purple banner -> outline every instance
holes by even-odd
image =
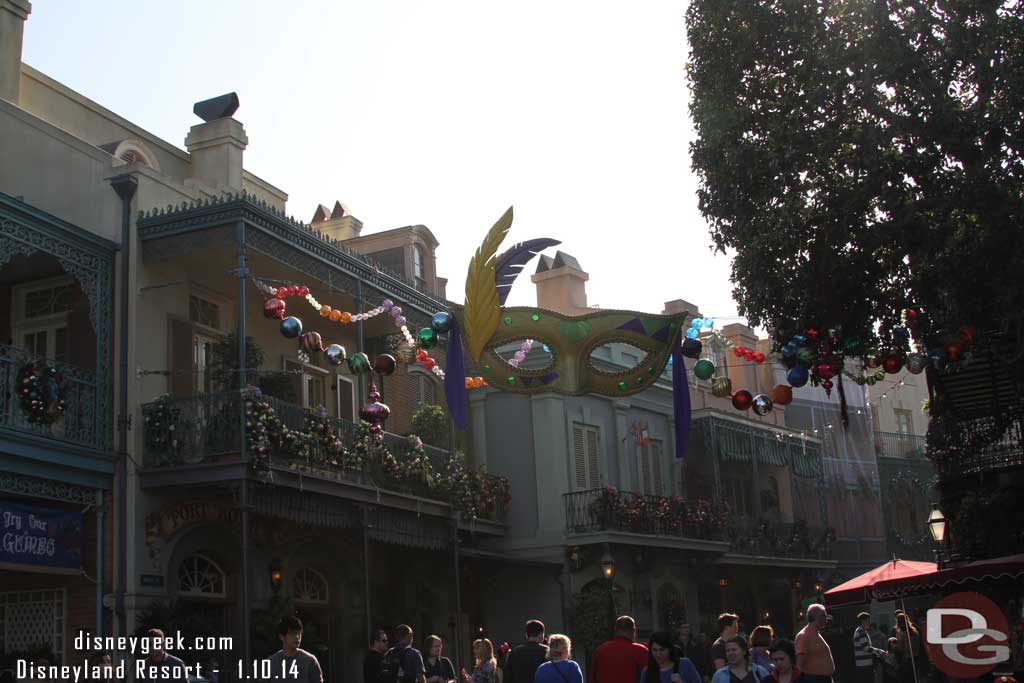
[[[10,564],[62,569],[80,569],[82,562],[83,515],[79,512],[69,512],[35,507],[9,501],[0,501],[0,564]]]

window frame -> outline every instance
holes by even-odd
[[[183,597],[206,599],[223,599],[227,598],[228,588],[228,579],[227,572],[214,560],[211,557],[200,552],[196,552],[188,555],[182,559],[178,566],[176,574],[176,595]],[[182,590],[181,583],[182,578],[181,574],[186,562],[195,558],[203,560],[219,574],[221,587],[221,592],[203,592],[191,590]]]
[[[68,332],[69,320],[73,307],[66,310],[30,318],[26,317],[25,304],[27,296],[32,293],[67,286],[74,288],[77,283],[71,275],[62,275],[18,284],[11,287],[11,335],[16,348],[28,350],[24,343],[25,336],[46,332],[46,348],[40,357],[66,362],[68,349]],[[56,345],[58,330],[64,330],[65,338],[65,348],[62,354],[64,358],[58,358]]]

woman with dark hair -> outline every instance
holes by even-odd
[[[647,667],[643,669],[641,676],[641,683],[701,683],[702,680],[691,660],[681,656],[673,644],[671,636],[668,632],[655,632],[650,637],[648,645],[649,654]]]
[[[895,657],[897,677],[900,680],[914,680],[914,669],[916,664],[918,679],[922,678],[924,663],[920,656],[922,651],[920,634],[909,615],[899,611],[896,615],[896,633],[895,642],[891,649]]]
[[[769,653],[769,648],[773,640],[774,634],[773,626],[768,625],[759,625],[752,631],[750,639],[750,658],[752,662],[763,667],[770,672],[774,669]]]
[[[736,636],[725,642],[725,650],[727,665],[717,671],[712,679],[712,683],[761,683],[768,680],[770,676],[769,672],[761,666],[750,661],[749,648],[746,639],[741,636]]]
[[[769,648],[769,651],[774,668],[771,673],[773,680],[777,683],[799,683],[803,680],[800,670],[795,666],[796,656],[795,646],[791,640],[780,639],[773,642]]]

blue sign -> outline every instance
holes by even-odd
[[[82,562],[83,515],[79,512],[70,512],[34,507],[0,500],[0,564],[5,564],[75,570],[80,569]]]

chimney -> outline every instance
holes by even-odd
[[[219,190],[239,192],[243,189],[243,152],[248,142],[243,125],[232,116],[238,107],[238,96],[234,93],[230,93],[195,104],[194,113],[205,121],[192,127],[185,141],[186,147],[191,156],[191,177],[203,184]]]
[[[31,4],[26,0],[0,0],[0,98],[15,104],[19,104],[24,23],[31,11]]]
[[[665,302],[662,315],[675,315],[685,313],[689,313],[686,320],[687,324],[694,318],[702,316],[697,305],[682,299],[678,299]]]
[[[591,312],[587,307],[586,286],[589,276],[581,267],[575,258],[558,250],[554,258],[542,254],[536,272],[530,279],[536,286],[538,307],[568,315],[579,315]]]
[[[340,201],[336,201],[333,210],[328,214],[327,208],[323,205],[319,205],[311,222],[312,227],[324,233],[332,239],[343,241],[359,237],[363,226],[362,222],[350,214],[347,209]]]

